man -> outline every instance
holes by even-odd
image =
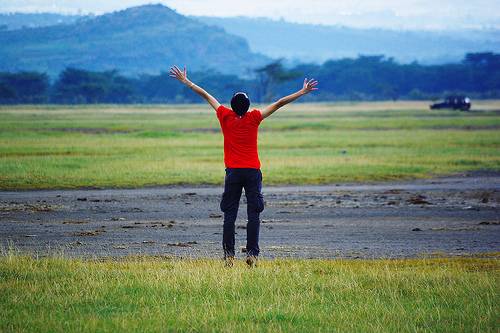
[[[248,111],[250,104],[247,94],[240,92],[235,94],[231,101],[231,109],[224,107],[212,96],[202,88],[196,85],[187,78],[186,67],[182,71],[176,65],[170,69],[171,77],[178,79],[185,84],[209,103],[216,112],[221,126],[224,138],[224,159],[226,170],[225,185],[220,207],[224,213],[223,242],[224,257],[228,265],[232,265],[232,261],[235,255],[235,223],[243,187],[247,200],[247,264],[253,266],[260,252],[258,244],[259,240],[260,214],[264,208],[264,201],[261,193],[262,183],[262,177],[257,149],[257,138],[258,128],[262,120],[268,117],[280,108],[306,94],[316,89],[317,81],[305,79],[302,89],[277,101],[261,110]]]

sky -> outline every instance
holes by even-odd
[[[64,14],[85,14],[92,13],[98,15],[147,4],[163,4],[183,15],[227,17],[241,16],[254,17],[265,17],[276,20],[284,20],[289,22],[300,23],[330,25],[342,25],[363,28],[420,29],[492,28],[500,29],[500,0],[332,0],[245,0],[241,1],[229,0],[86,0],[0,0],[0,13],[10,13],[17,12],[34,13],[50,12]]]

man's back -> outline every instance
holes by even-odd
[[[247,168],[260,169],[260,163],[257,150],[257,139],[258,127],[262,120],[260,111],[256,110],[249,112],[242,116],[236,115],[231,109],[221,106],[217,110],[217,114],[224,136],[224,159],[226,168]]]

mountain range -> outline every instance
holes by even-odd
[[[146,5],[98,16],[79,16],[65,17],[52,14],[24,14],[0,15],[0,71],[14,72],[21,71],[39,71],[54,77],[67,67],[99,71],[118,69],[123,75],[158,74],[168,70],[171,65],[188,66],[191,71],[213,71],[244,76],[254,69],[266,65],[275,59],[282,58],[289,64],[314,62],[321,63],[331,59],[355,58],[361,55],[384,55],[401,63],[418,62],[425,65],[461,62],[466,53],[489,52],[500,53],[500,34],[498,30],[416,31],[372,29],[358,29],[339,26],[329,26],[298,24],[261,18],[247,18],[185,17],[162,5]]]
[[[271,58],[251,52],[246,39],[226,33],[222,28],[205,24],[201,22],[178,14],[167,7],[160,5],[146,5],[99,16],[93,19],[80,20],[73,23],[15,30],[5,30],[0,32],[0,71],[12,72],[25,71],[45,72],[52,78],[68,67],[97,71],[119,70],[121,74],[132,76],[143,74],[158,74],[168,70],[172,65],[187,66],[193,71],[214,70],[229,74],[240,74],[251,68],[262,66],[269,62]]]
[[[494,29],[472,30],[397,30],[375,29],[360,29],[341,26],[333,26],[298,24],[261,18],[256,19],[243,17],[228,18],[208,17],[192,17],[208,24],[222,27],[229,33],[245,38],[248,42],[251,50],[273,58],[284,58],[291,62],[311,62],[322,63],[330,59],[355,58],[361,55],[384,55],[400,63],[408,63],[417,62],[423,65],[439,65],[447,63],[459,63],[467,53],[500,52],[500,30]]]

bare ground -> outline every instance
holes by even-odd
[[[263,189],[266,207],[261,216],[261,254],[263,259],[287,257],[332,259],[345,258],[409,258],[433,256],[500,256],[500,171],[476,171],[462,174],[431,179],[381,183],[343,183],[326,185],[268,186]],[[117,257],[200,258],[217,258],[221,257],[222,216],[218,206],[223,187],[166,187],[123,189],[0,191],[0,245],[2,252],[11,248],[39,256],[61,254],[72,257],[113,258]],[[244,248],[246,235],[246,206],[242,198],[237,226],[237,246]]]

